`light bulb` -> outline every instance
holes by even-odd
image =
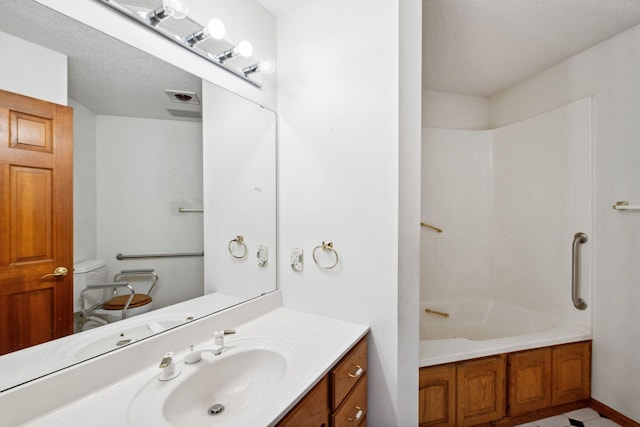
[[[188,14],[189,10],[188,4],[183,0],[163,0],[163,8],[169,16],[175,19],[181,19],[185,18]]]
[[[253,48],[250,42],[244,40],[240,42],[233,48],[233,52],[234,56],[250,57],[253,53]]]
[[[210,37],[215,39],[220,40],[224,38],[226,31],[225,24],[217,18],[213,18],[208,21],[207,25],[203,28],[203,32],[206,37]]]
[[[258,70],[262,73],[266,75],[269,75],[274,73],[276,68],[276,65],[274,61],[270,59],[266,59],[259,62],[258,66]]]

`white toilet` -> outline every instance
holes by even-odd
[[[74,297],[73,306],[74,313],[81,312],[82,302],[80,295],[83,289],[84,289],[91,284],[100,284],[108,282],[107,277],[106,262],[103,260],[85,260],[74,265]],[[97,294],[91,302],[93,305],[99,301]]]

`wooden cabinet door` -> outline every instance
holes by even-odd
[[[419,378],[419,427],[456,427],[455,420],[455,403],[456,367],[454,363],[445,365],[437,366],[420,369]]]
[[[73,327],[73,224],[72,220],[73,194],[72,171],[72,108],[62,106],[0,90],[0,355],[73,333]],[[68,269],[67,276],[44,276],[54,272],[58,266]]]
[[[551,351],[548,347],[543,349],[526,351],[509,354],[508,359],[508,385],[509,389],[508,398],[508,416],[515,416],[551,406]]]
[[[553,371],[552,392],[551,402],[553,406],[590,398],[591,350],[591,342],[581,342],[579,343],[557,346],[552,348],[552,366]]]
[[[277,427],[328,427],[329,423],[329,394],[328,381],[325,376],[312,391],[308,393],[302,401],[291,410],[285,418],[277,424]]]
[[[456,396],[457,402],[456,425],[461,427],[490,422],[504,417],[506,410],[506,355],[502,355],[458,363],[457,367]]]

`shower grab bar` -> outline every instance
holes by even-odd
[[[420,222],[420,225],[423,227],[425,227],[433,230],[439,233],[442,233],[443,231],[442,229],[426,223],[422,222]]]
[[[178,211],[182,213],[202,213],[205,211],[201,208],[189,208],[179,207]]]
[[[580,252],[578,246],[588,242],[588,236],[584,233],[580,232],[575,234],[572,246],[572,300],[575,307],[580,310],[583,310],[587,308],[587,304],[583,299],[579,297],[580,281]]]
[[[204,252],[195,252],[191,253],[177,253],[155,254],[146,254],[126,255],[119,253],[116,254],[116,259],[119,260],[134,259],[157,258],[165,258],[188,257],[199,257],[204,256]]]

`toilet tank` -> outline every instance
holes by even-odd
[[[79,312],[81,309],[80,293],[88,284],[107,283],[107,277],[106,262],[103,260],[85,260],[74,265],[74,312]]]

